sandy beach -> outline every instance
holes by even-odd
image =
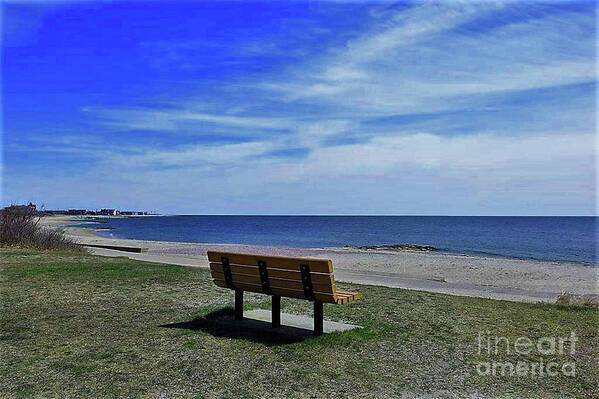
[[[374,250],[362,250],[351,248],[300,248],[257,246],[252,245],[168,242],[106,238],[96,234],[99,225],[91,223],[89,227],[65,227],[66,234],[79,243],[139,247],[147,248],[147,252],[135,253],[99,248],[90,248],[91,253],[104,256],[124,256],[140,260],[197,267],[208,267],[206,251],[211,249],[241,252],[327,258],[333,261],[336,279],[342,281],[459,295],[527,302],[555,302],[559,295],[566,292],[578,295],[589,295],[596,296],[599,292],[599,267],[569,262],[527,260],[508,258],[484,257],[434,252]],[[68,216],[50,216],[41,219],[41,223],[50,227],[63,227],[68,224],[81,223],[87,219]]]

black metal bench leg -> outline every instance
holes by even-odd
[[[280,296],[274,295],[272,297],[272,310],[271,314],[272,320],[272,326],[273,328],[277,328],[281,326],[281,325],[280,302],[281,298]]]
[[[235,320],[242,320],[243,318],[243,290],[241,290],[235,289]]]
[[[314,305],[314,334],[315,336],[319,336],[323,334],[323,303],[315,300]]]

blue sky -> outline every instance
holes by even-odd
[[[308,2],[2,2],[2,204],[32,201],[51,209],[113,207],[175,213],[216,214],[390,214],[447,215],[596,215],[596,6],[594,2]]]

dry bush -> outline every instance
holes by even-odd
[[[569,306],[599,307],[599,295],[593,294],[579,295],[567,292],[565,292],[558,296],[556,302],[557,304]]]
[[[65,236],[64,231],[59,229],[52,229],[41,226],[36,212],[32,210],[26,210],[5,208],[7,209],[0,210],[0,246],[8,246],[40,249],[45,250],[51,249],[72,250],[82,250],[81,247]]]

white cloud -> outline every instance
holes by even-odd
[[[156,150],[147,151],[141,154],[111,156],[104,160],[108,164],[125,165],[131,167],[145,167],[158,168],[166,166],[218,166],[252,162],[252,157],[259,157],[276,148],[272,143],[266,142],[247,142],[247,143],[216,145],[202,145],[182,146],[178,148],[166,151]]]
[[[584,175],[587,180],[593,169],[594,156],[596,149],[594,134],[556,134],[537,136],[524,136],[471,135],[449,137],[425,133],[416,133],[406,135],[388,135],[384,137],[376,137],[365,143],[315,149],[305,161],[303,172],[308,179],[317,176],[337,177],[362,176],[379,176],[404,170],[422,169],[437,170],[440,176],[454,178],[464,175],[492,173],[500,172],[515,179],[534,174],[550,183],[556,174],[566,174],[576,179]],[[583,165],[582,169],[575,167]]]
[[[191,122],[206,122],[215,124],[235,127],[269,129],[282,129],[290,127],[290,121],[278,118],[247,117],[223,114],[215,114],[196,112],[185,109],[161,110],[156,110],[140,108],[117,108],[85,107],[82,111],[92,113],[95,117],[100,117],[103,124],[116,127],[137,130],[175,131],[180,129],[182,123]]]
[[[479,16],[484,13],[502,8],[502,4],[459,2],[427,2],[395,14],[382,23],[383,29],[374,31],[357,39],[349,41],[347,45],[347,51],[340,55],[351,64],[366,64],[372,61],[389,56],[389,52],[401,47],[420,43],[434,34],[454,28]]]
[[[282,81],[273,81],[263,84],[261,88],[283,94],[289,100],[317,101],[345,108],[346,113],[357,116],[420,113],[455,109],[463,104],[456,104],[452,99],[470,95],[541,88],[596,80],[595,43],[594,38],[585,36],[581,26],[594,26],[594,16],[565,12],[561,14],[523,21],[514,19],[513,23],[481,33],[453,30],[465,23],[489,16],[490,12],[502,8],[503,4],[487,3],[426,2],[383,19],[376,27],[347,43],[346,47],[330,49],[317,59],[289,69],[289,78]]]
[[[560,176],[569,176],[588,183],[593,173],[596,148],[595,134],[563,134],[555,133],[531,136],[502,136],[483,134],[465,135],[449,137],[430,133],[413,133],[375,137],[364,143],[312,148],[308,156],[299,160],[268,156],[269,152],[281,148],[273,142],[256,142],[236,144],[183,146],[169,151],[148,151],[135,155],[127,156],[108,154],[102,167],[129,168],[155,170],[165,166],[198,167],[207,168],[217,172],[225,166],[239,168],[243,177],[250,184],[254,175],[273,182],[310,180],[322,178],[376,177],[407,171],[422,170],[436,173],[440,179],[458,179],[475,175],[484,177],[502,175],[516,180],[533,176],[548,183]]]
[[[477,135],[447,137],[426,133],[413,133],[404,135],[377,137],[366,143],[313,149],[308,157],[298,160],[266,156],[273,147],[266,143],[213,146],[184,147],[170,151],[147,151],[137,156],[121,158],[110,155],[93,169],[81,174],[50,180],[40,176],[22,176],[7,179],[8,193],[29,193],[26,200],[39,198],[48,204],[73,201],[77,196],[90,199],[83,206],[112,202],[125,206],[181,212],[222,213],[283,213],[290,212],[319,213],[382,213],[487,214],[592,213],[594,209],[595,182],[594,177],[596,142],[593,134],[557,134],[522,137],[509,136]]]

